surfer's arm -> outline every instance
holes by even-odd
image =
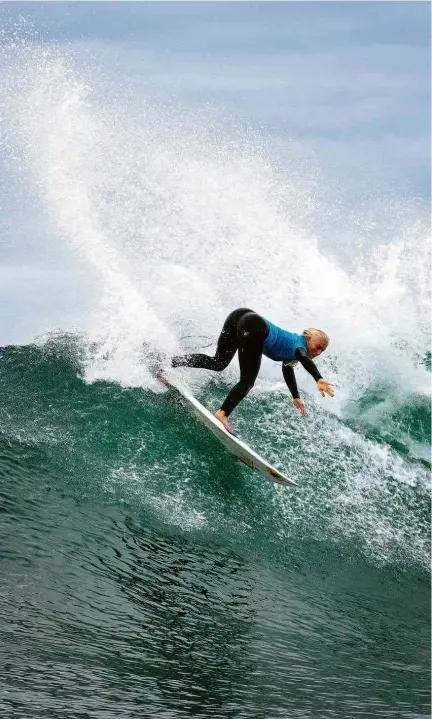
[[[322,377],[312,359],[307,354],[304,349],[298,347],[295,351],[295,357],[302,365],[310,375],[314,378],[317,383],[318,389],[323,397],[326,393],[332,398],[334,395],[334,391],[332,386],[326,381]]]
[[[283,362],[282,367],[282,371],[285,382],[294,400],[295,399],[299,399],[299,394],[297,384],[293,367],[287,363]]]
[[[306,410],[302,401],[299,397],[299,395],[293,366],[284,362],[282,365],[282,370],[284,379],[292,395],[293,399],[293,403],[298,411],[300,411],[302,415],[306,415]]]
[[[322,377],[315,364],[311,358],[307,354],[303,348],[298,347],[295,351],[295,357],[302,365],[311,376],[318,382]]]

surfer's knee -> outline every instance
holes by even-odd
[[[224,359],[220,359],[216,358],[214,362],[214,370],[219,372],[222,371],[228,367],[229,363],[229,362]]]

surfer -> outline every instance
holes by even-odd
[[[259,371],[263,354],[275,361],[282,361],[282,371],[284,379],[292,395],[294,406],[302,415],[306,415],[306,409],[299,395],[294,370],[294,366],[299,362],[315,380],[322,396],[334,396],[333,387],[323,379],[312,359],[319,356],[328,346],[329,336],[321,330],[312,328],[306,330],[300,335],[283,330],[248,308],[239,308],[230,313],[224,323],[217,345],[216,353],[214,357],[203,354],[190,354],[171,357],[172,367],[190,367],[221,371],[227,367],[238,349],[240,372],[240,380],[231,390],[215,415],[230,432],[228,417],[234,409],[253,387]]]

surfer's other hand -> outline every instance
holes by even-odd
[[[323,397],[324,397],[326,393],[329,397],[334,397],[334,391],[333,386],[321,378],[317,381],[317,385],[318,389]]]
[[[293,398],[293,403],[297,410],[301,412],[301,413],[304,417],[306,414],[306,409],[301,399],[297,398]]]

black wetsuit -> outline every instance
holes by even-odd
[[[253,387],[260,368],[264,342],[269,332],[269,328],[266,320],[252,310],[245,308],[240,308],[230,313],[224,323],[217,345],[216,353],[214,357],[203,354],[191,354],[173,357],[171,363],[173,367],[185,366],[220,371],[227,367],[238,349],[240,371],[240,380],[231,390],[221,406],[227,417]],[[295,357],[312,376],[317,381],[321,376],[315,364],[302,348],[296,348]],[[283,377],[294,399],[299,397],[293,366],[288,363],[283,363]]]

